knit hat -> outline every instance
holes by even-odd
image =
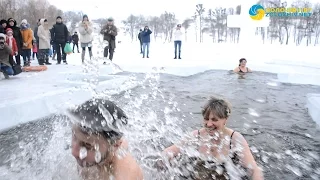
[[[1,25],[5,23],[6,23],[8,22],[4,19],[3,18],[0,22],[0,26]]]
[[[57,19],[62,19],[62,17],[61,16],[57,16],[56,20]]]
[[[21,24],[25,23],[23,24],[28,24],[27,20],[25,19],[24,18],[21,22]]]
[[[0,38],[4,38],[2,39],[6,40],[6,35],[2,33],[0,33]]]
[[[12,29],[11,28],[7,28],[6,30],[6,34],[10,33],[9,32],[13,33]]]

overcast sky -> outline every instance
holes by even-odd
[[[239,4],[244,2],[248,4],[254,4],[257,0],[225,0],[221,1],[213,0],[49,0],[49,2],[64,11],[73,10],[81,10],[91,18],[95,19],[100,17],[105,18],[111,16],[118,20],[126,19],[130,14],[138,15],[141,14],[146,16],[150,15],[152,16],[159,15],[165,11],[174,12],[176,15],[178,20],[182,21],[186,18],[191,17],[194,13],[196,4],[202,3],[206,9],[213,8],[220,6],[229,7],[235,7]],[[312,2],[320,2],[320,0],[309,0]],[[288,3],[292,2],[294,0],[287,0]]]

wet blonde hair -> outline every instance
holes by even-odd
[[[213,96],[209,98],[209,99],[202,108],[202,115],[204,118],[205,119],[209,119],[210,113],[212,113],[220,119],[227,119],[231,114],[231,104],[227,101],[221,98],[215,97]]]

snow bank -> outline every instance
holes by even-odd
[[[308,94],[307,97],[307,105],[306,105],[308,109],[309,114],[315,122],[319,125],[320,125],[320,94]]]

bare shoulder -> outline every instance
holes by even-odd
[[[242,134],[240,132],[234,131],[233,135],[232,136],[232,140],[236,145],[237,143],[243,146],[248,146],[248,144],[246,140]]]
[[[236,67],[233,71],[237,73],[238,71],[239,73],[239,67]]]
[[[131,154],[132,153],[127,153],[126,156],[118,159],[116,164],[115,165],[115,170],[114,175],[116,180],[143,180],[143,173],[141,168],[138,164],[134,158]]]

